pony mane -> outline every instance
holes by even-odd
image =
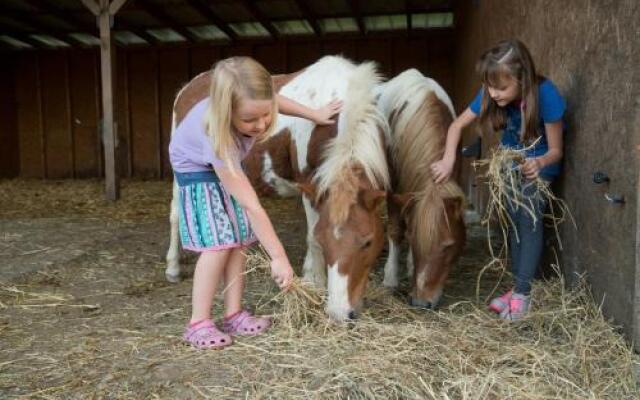
[[[332,221],[338,224],[345,221],[348,216],[349,206],[357,201],[359,175],[364,176],[370,183],[372,188],[386,190],[390,187],[390,180],[385,152],[385,138],[388,128],[385,118],[376,106],[374,88],[381,82],[374,63],[368,62],[354,67],[349,77],[343,108],[339,118],[337,135],[325,146],[323,161],[315,173],[313,179],[317,186],[318,197],[326,194],[332,187],[334,194],[328,198],[334,209]]]
[[[413,216],[410,220],[411,229],[415,234],[418,253],[426,254],[441,241],[440,226],[447,223],[444,204],[446,198],[464,198],[464,194],[458,185],[451,179],[446,184],[435,184],[429,165],[441,159],[444,153],[447,130],[454,117],[453,106],[445,91],[433,80],[425,77],[417,70],[413,69],[404,72],[382,86],[379,106],[389,121],[391,136],[389,142],[391,157],[390,161],[396,171],[403,171],[396,179],[394,190],[397,193],[411,193],[413,198],[410,205],[413,209]]]

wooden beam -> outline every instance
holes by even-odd
[[[317,18],[313,12],[310,8],[305,0],[295,0],[297,5],[305,19],[309,22],[316,36],[322,36],[322,31],[317,21]]]
[[[81,1],[96,17],[100,15],[100,6],[94,1],[96,0],[81,0]]]
[[[50,36],[72,47],[75,41],[69,40],[72,39],[66,36],[67,32],[63,32],[57,29],[54,29],[46,25],[34,18],[32,13],[17,13],[3,10],[2,15],[20,23],[24,25],[27,25],[34,30],[34,32],[24,33],[24,35],[36,34],[44,36]],[[32,41],[40,43],[43,47],[48,48],[52,47],[45,44],[35,39],[31,38]]]
[[[276,39],[280,37],[279,32],[275,28],[269,19],[257,8],[252,0],[242,0],[242,3],[252,16],[256,20],[271,34],[272,38]]]
[[[360,5],[359,0],[349,0],[348,2],[350,7],[352,11],[353,17],[355,17],[359,30],[362,35],[366,34],[366,28],[360,7]]]
[[[36,8],[61,20],[65,23],[81,31],[87,31],[93,34],[97,34],[97,29],[92,23],[88,23],[65,10],[58,7],[49,2],[49,0],[26,0],[31,6]],[[82,0],[84,4],[85,0]]]
[[[159,43],[159,40],[150,34],[145,31],[138,28],[135,28],[130,25],[119,22],[115,22],[115,27],[111,30],[117,30],[128,31],[138,36],[148,43],[153,44]]]
[[[136,4],[140,5],[145,12],[149,14],[154,18],[158,20],[163,24],[182,35],[188,41],[195,42],[199,41],[198,40],[197,36],[192,33],[187,29],[179,24],[176,20],[157,6],[157,5],[148,3],[148,0],[136,0]]]
[[[115,15],[119,10],[126,2],[128,0],[112,0],[111,4],[109,6],[109,12],[111,15]]]
[[[103,124],[102,135],[105,157],[105,175],[106,197],[110,200],[118,200],[120,193],[119,177],[117,170],[116,136],[114,118],[113,72],[114,68],[113,51],[111,32],[111,15],[109,12],[109,0],[100,0],[100,14],[98,18],[101,46],[101,75],[102,97],[102,107],[103,111],[102,120]]]
[[[223,32],[233,41],[238,40],[238,35],[229,27],[227,23],[220,18],[203,0],[187,0],[187,2],[190,6],[198,11],[202,15],[212,23],[214,24]]]
[[[48,49],[49,47],[45,45],[45,44],[30,37],[28,33],[20,32],[9,32],[3,31],[3,35],[7,36],[20,41],[27,44],[31,46],[35,49]],[[15,49],[13,46],[7,45],[10,49]],[[29,49],[24,49],[27,50]]]

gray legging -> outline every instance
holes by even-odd
[[[512,269],[515,282],[514,292],[525,295],[529,295],[532,281],[539,265],[543,249],[543,215],[546,208],[546,200],[542,197],[537,188],[530,180],[522,184],[521,192],[524,203],[534,212],[535,220],[530,213],[522,207],[518,207],[511,203],[506,207],[513,222],[509,229],[508,239],[509,243]],[[514,225],[517,230],[517,237],[514,231]]]

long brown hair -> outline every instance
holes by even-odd
[[[529,51],[523,43],[516,39],[500,41],[496,46],[486,51],[481,57],[477,64],[476,68],[483,84],[483,94],[479,119],[480,126],[483,131],[495,132],[505,128],[506,122],[506,112],[490,96],[486,86],[498,87],[506,79],[510,77],[516,80],[519,86],[522,103],[520,109],[522,117],[520,136],[522,142],[527,143],[538,137],[540,133],[538,127],[539,120],[538,113],[538,84],[542,78],[537,75],[534,63]]]

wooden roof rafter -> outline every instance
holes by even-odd
[[[28,45],[35,49],[47,49],[50,48],[43,43],[30,37],[29,35],[23,32],[3,32],[2,35],[6,36],[19,41]],[[3,46],[10,46],[3,43]]]
[[[362,13],[359,0],[348,0],[348,2],[349,6],[352,11],[353,16],[356,20],[359,30],[360,34],[366,35],[365,34],[367,33],[366,28],[364,23],[364,19]]]
[[[184,27],[179,24],[175,19],[163,10],[154,5],[149,3],[148,0],[136,0],[136,4],[137,4],[147,13],[165,25],[172,30],[178,33],[182,36],[188,41],[193,42],[197,42],[198,40],[197,36]]]
[[[295,2],[303,16],[308,21],[312,28],[316,36],[322,36],[322,31],[317,21],[317,18],[313,12],[310,8],[305,0],[295,0]]]
[[[65,33],[53,30],[40,22],[29,13],[18,13],[5,10],[2,10],[2,15],[18,22],[23,25],[27,25],[37,31],[33,33],[27,32],[18,33],[16,32],[11,33],[7,32],[5,34],[33,46],[38,43],[36,47],[51,48],[46,44],[30,36],[31,34],[51,37],[72,47],[77,43],[73,38],[65,36]]]
[[[207,3],[202,0],[187,0],[187,3],[193,8],[205,17],[215,25],[223,32],[233,41],[237,40],[238,36],[211,8]]]
[[[43,11],[53,16],[80,31],[85,31],[94,35],[98,35],[98,31],[97,27],[90,23],[88,23],[72,14],[60,8],[48,0],[25,0],[28,4],[35,8]]]
[[[280,37],[280,33],[278,31],[273,25],[271,21],[256,7],[252,0],[242,0],[242,3],[249,12],[254,18],[258,22],[268,31],[273,39],[276,39]]]
[[[113,20],[114,11],[110,12],[111,28],[119,43],[126,46],[145,45],[169,45],[185,39],[190,43],[266,40],[290,39],[298,36],[313,35],[317,37],[359,36],[371,36],[387,29],[395,31],[405,30],[408,35],[419,34],[424,30],[447,28],[451,26],[429,26],[427,14],[453,12],[454,0],[400,0],[381,7],[367,0],[347,0],[342,4],[347,6],[337,12],[328,9],[323,0],[286,0],[289,4],[284,12],[283,5],[271,7],[269,1],[247,0],[232,1],[222,0],[218,3],[212,0],[132,0],[124,7],[126,0],[79,0],[89,8],[82,10],[57,0],[22,0],[25,6],[0,0],[0,13],[4,18],[0,19],[0,34],[8,36],[4,44],[15,49],[28,48],[19,43],[11,44],[11,37],[37,48],[49,48],[54,46],[53,38],[73,46],[89,46],[96,42],[88,37],[99,38],[99,32],[92,16],[96,12],[95,7],[123,8]],[[44,43],[29,36],[35,34],[43,36]],[[389,24],[385,24],[385,19],[376,17],[389,17]],[[401,26],[397,23],[399,17],[403,19]],[[46,36],[53,37],[47,45]],[[369,18],[375,27],[370,27]]]
[[[115,27],[115,30],[122,30],[129,31],[136,35],[150,44],[154,44],[158,42],[156,38],[149,34],[145,31],[137,27],[132,26],[120,20],[114,23]],[[111,15],[115,15],[127,0],[113,0],[109,5],[109,12]],[[94,0],[80,0],[94,15],[100,15],[100,10]],[[90,33],[99,37],[99,33],[97,27],[92,27],[92,31],[96,31]]]

